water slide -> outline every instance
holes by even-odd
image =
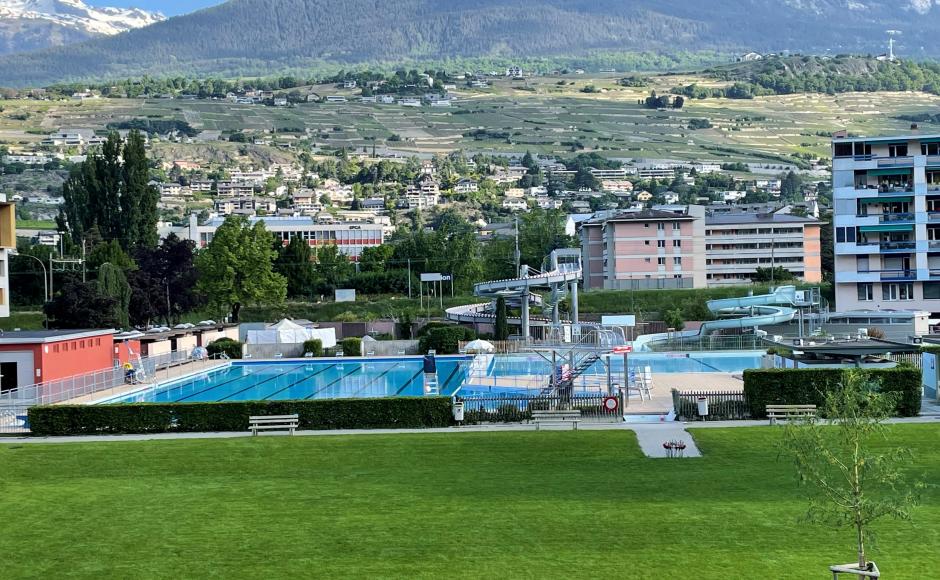
[[[504,298],[508,306],[522,310],[522,316],[507,319],[509,324],[528,326],[546,326],[559,323],[558,316],[558,304],[566,297],[569,287],[572,294],[572,317],[577,322],[577,282],[582,278],[582,270],[580,264],[580,250],[557,250],[552,252],[550,269],[545,272],[534,271],[523,265],[519,277],[478,283],[474,285],[474,295],[491,300],[485,302],[454,307],[445,310],[447,319],[458,322],[473,323],[493,323],[495,319],[495,310],[496,300],[500,297]],[[548,305],[553,311],[552,318],[529,316],[528,311],[532,305],[539,306]],[[551,292],[546,300],[531,290],[549,288]],[[562,262],[567,257],[573,262]]]
[[[634,351],[650,351],[650,344],[670,340],[706,336],[715,330],[730,329],[740,329],[785,323],[790,321],[796,316],[797,310],[793,307],[808,306],[814,304],[810,291],[798,291],[795,286],[780,286],[768,294],[715,300],[708,301],[707,306],[712,313],[721,318],[703,323],[699,330],[645,335],[638,337],[634,342]]]

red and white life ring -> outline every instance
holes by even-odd
[[[617,354],[629,353],[632,352],[632,346],[628,345],[623,345],[621,346],[617,346],[612,349],[612,353]]]
[[[619,401],[617,397],[609,396],[604,398],[602,403],[603,407],[606,411],[614,412],[618,410],[619,405]]]

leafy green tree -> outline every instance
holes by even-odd
[[[132,289],[130,319],[133,324],[140,325],[148,324],[157,319],[163,319],[167,325],[178,322],[183,314],[194,310],[205,304],[205,298],[197,289],[198,273],[194,265],[195,245],[193,241],[180,239],[174,234],[170,234],[157,248],[138,248],[134,255],[139,268],[128,273],[128,280]]]
[[[100,243],[94,247],[87,257],[86,264],[88,268],[93,271],[97,271],[105,264],[110,264],[119,268],[125,271],[135,270],[138,266],[134,261],[123,249],[116,239],[109,241]]]
[[[381,272],[387,269],[394,253],[394,247],[390,244],[383,244],[378,246],[370,247],[363,249],[359,259],[360,272]],[[401,267],[400,263],[395,265]]]
[[[519,230],[519,242],[521,258],[521,263],[534,267],[540,267],[553,250],[578,246],[577,239],[566,234],[565,229],[566,214],[559,210],[545,210],[538,207],[520,217]]]
[[[507,308],[505,299],[503,296],[499,296],[496,301],[495,324],[494,334],[496,340],[504,341],[508,339],[509,335],[509,330],[507,318]]]
[[[787,269],[781,266],[777,266],[773,268],[763,268],[759,267],[755,270],[755,274],[753,277],[753,282],[782,282],[794,280],[795,276]]]
[[[237,321],[241,304],[280,304],[285,300],[287,292],[287,281],[283,276],[275,272],[273,266],[277,253],[273,248],[272,236],[265,228],[263,220],[251,226],[243,216],[229,216],[217,230],[208,247],[197,255],[196,267],[199,274],[198,289],[207,297],[209,304],[221,311],[231,310],[233,319]]]
[[[278,256],[274,264],[275,270],[287,279],[287,295],[292,298],[305,298],[313,294],[317,280],[317,276],[312,259],[312,254],[309,244],[299,236],[294,236],[286,247],[278,243]]]
[[[683,330],[685,323],[683,316],[683,311],[679,308],[674,308],[666,311],[663,316],[663,319],[668,328],[671,328],[677,330]]]
[[[331,244],[317,248],[315,271],[317,275],[327,287],[335,288],[341,285],[345,280],[351,276],[354,271],[354,267],[345,254],[341,253],[338,246],[334,244]]]
[[[115,299],[101,293],[98,289],[98,285],[94,282],[84,283],[78,280],[70,280],[61,286],[59,291],[52,301],[46,304],[44,308],[50,328],[61,329],[114,328],[120,326],[119,322],[115,317]]]
[[[112,299],[114,303],[112,309],[114,319],[121,328],[129,328],[129,310],[131,298],[131,288],[121,267],[110,263],[105,263],[99,269],[97,281],[98,292],[102,295]]]
[[[880,384],[867,379],[861,371],[849,370],[842,384],[826,393],[821,412],[826,422],[809,421],[788,423],[784,432],[783,449],[793,457],[800,483],[806,487],[811,502],[805,520],[839,528],[852,527],[859,569],[868,569],[867,547],[873,538],[871,524],[886,517],[908,521],[918,500],[918,492],[925,487],[923,481],[910,481],[905,473],[912,459],[910,451],[904,448],[884,449],[889,433],[884,422],[896,410],[898,393],[880,392]]]
[[[91,154],[85,162],[76,167],[63,185],[64,211],[74,243],[80,244],[85,238],[86,233],[96,227],[104,240],[117,240],[126,251],[140,246],[151,247],[157,243],[156,223],[158,218],[157,203],[160,195],[155,188],[149,184],[149,167],[142,136],[135,130],[130,132],[125,145],[116,132],[112,132],[98,153]]]

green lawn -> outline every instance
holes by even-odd
[[[715,578],[826,578],[826,565],[853,560],[852,533],[796,523],[804,508],[788,462],[778,459],[775,444],[781,429],[698,430],[694,433],[707,457],[680,461],[643,459],[630,432],[540,432],[448,435],[432,434],[364,437],[286,437],[58,445],[0,445],[0,517],[6,531],[0,537],[3,578],[295,578],[450,577]],[[879,548],[873,555],[888,578],[924,578],[921,567],[935,564],[940,531],[940,494],[932,488],[911,523],[886,522],[879,526]],[[897,426],[891,443],[912,447],[918,470],[930,481],[940,480],[939,426]]]

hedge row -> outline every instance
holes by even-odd
[[[446,397],[391,398],[350,399],[192,403],[97,405],[65,405],[37,406],[29,409],[30,430],[36,436],[50,436],[192,432],[247,431],[249,416],[299,414],[299,428],[307,430],[447,427],[453,424],[451,399]]]
[[[752,417],[757,418],[765,418],[767,404],[814,404],[820,407],[824,401],[824,393],[843,382],[847,369],[825,368],[823,369],[765,369],[745,370],[744,375],[744,389]],[[883,392],[899,392],[900,396],[897,408],[897,415],[907,417],[919,415],[921,405],[922,376],[921,371],[913,367],[903,365],[889,369],[867,369],[863,371],[868,378],[879,383]]]
[[[460,341],[470,341],[476,339],[476,334],[472,329],[457,325],[449,325],[441,327],[437,326],[430,329],[419,339],[419,351],[424,354],[429,350],[435,350],[437,354],[454,354],[458,353]]]

